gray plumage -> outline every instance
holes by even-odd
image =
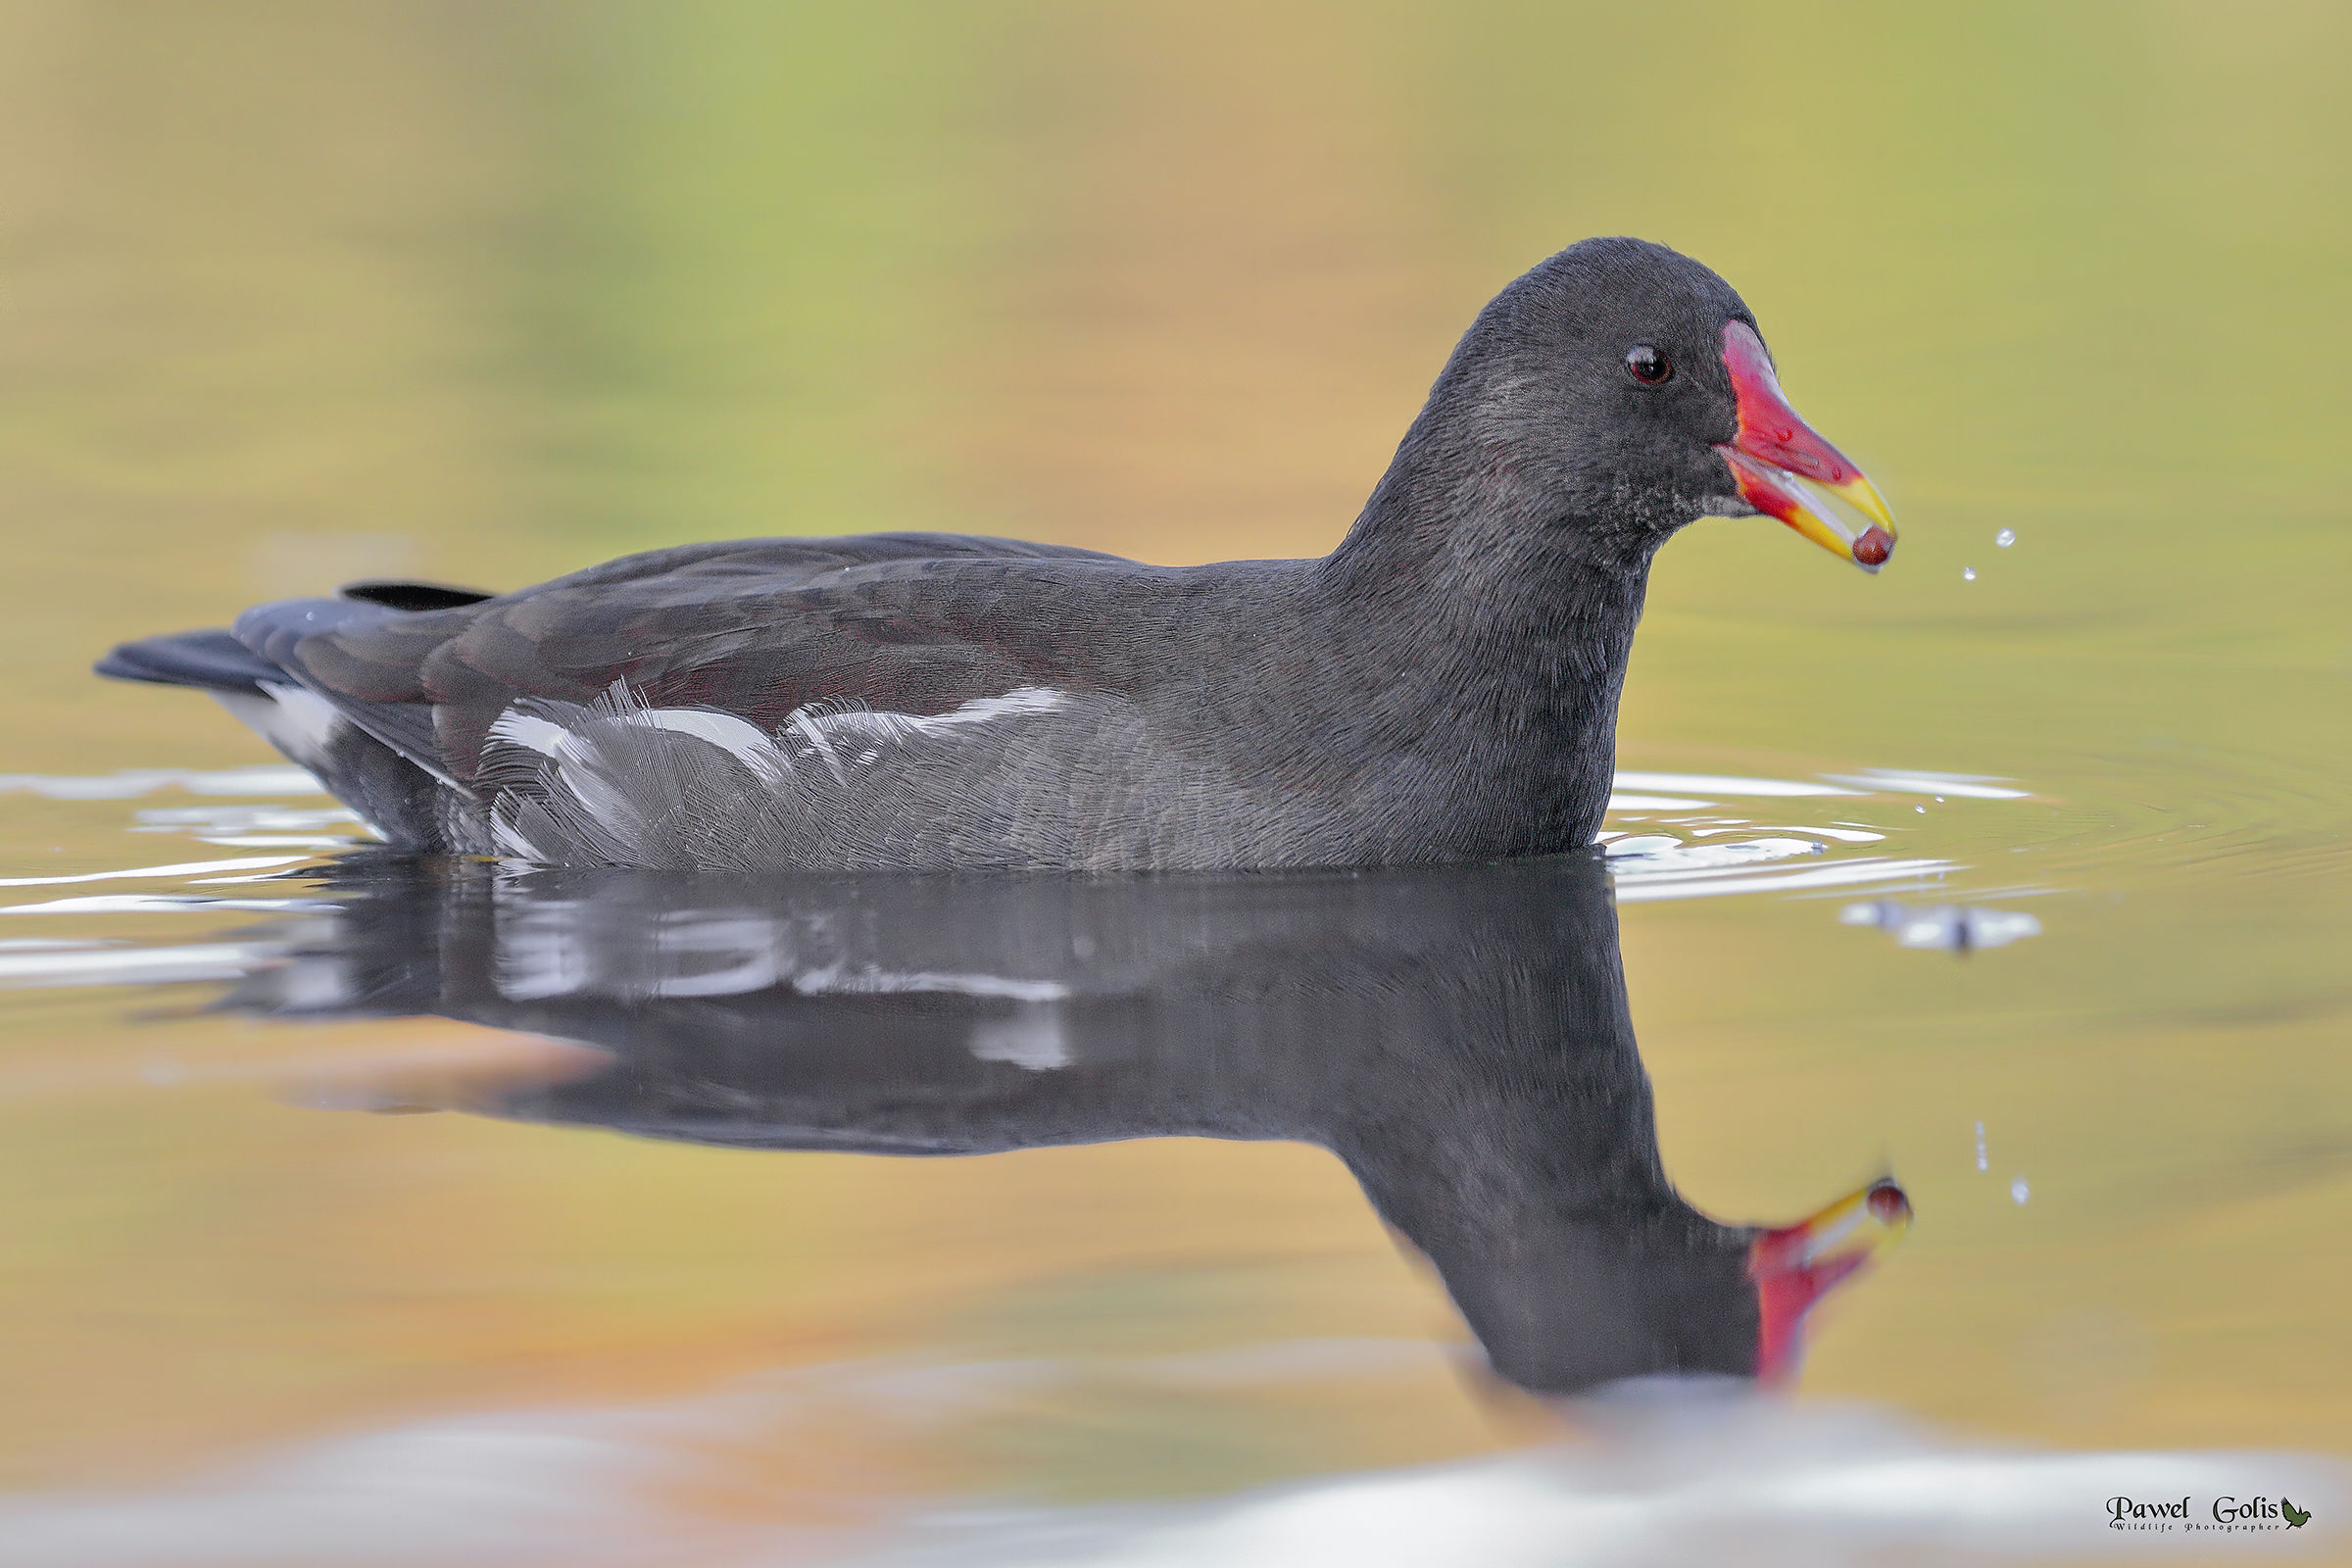
[[[1736,393],[1715,346],[1727,321],[1753,319],[1716,274],[1663,247],[1615,238],[1576,245],[1510,285],[1472,324],[1351,531],[1329,558],[1172,568],[1009,540],[925,534],[748,541],[650,552],[497,598],[420,585],[371,585],[342,598],[263,606],[238,618],[232,640],[263,666],[231,659],[217,632],[127,645],[99,667],[108,674],[207,686],[402,846],[555,863],[735,869],[1220,868],[1436,862],[1555,852],[1591,842],[1610,789],[1616,703],[1653,552],[1674,530],[1704,514],[1749,514],[1715,447],[1737,430]],[[1634,341],[1659,346],[1682,369],[1666,385],[1640,385],[1623,365]]]

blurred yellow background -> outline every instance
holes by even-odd
[[[259,747],[207,702],[84,677],[108,644],[372,572],[504,588],[657,543],[765,533],[938,527],[1074,542],[1167,562],[1320,553],[1341,537],[1459,330],[1504,281],[1577,237],[1635,232],[1705,260],[1756,310],[1797,407],[1874,473],[1904,523],[1901,554],[1870,580],[1758,520],[1703,522],[1662,555],[1625,706],[1622,764],[1775,775],[1911,766],[2021,778],[2037,800],[2015,814],[1936,815],[1905,847],[1958,857],[1980,889],[2040,889],[2044,938],[1960,963],[1838,926],[1836,903],[1754,898],[1629,907],[1626,960],[1671,1169],[1694,1202],[1728,1219],[1792,1218],[1891,1160],[1921,1214],[1907,1250],[1827,1315],[1804,1386],[1991,1434],[2103,1446],[2351,1446],[2352,981],[2343,364],[2352,356],[2352,12],[2322,4],[1046,6],[0,4],[0,642],[13,707],[0,773],[242,764]],[[268,1092],[286,1060],[498,1045],[446,1023],[286,1030],[200,1015],[133,1019],[121,997],[56,991],[11,999],[0,1027],[0,1484],[26,1490],[170,1476],[227,1453],[460,1407],[680,1395],[758,1369],[941,1346],[974,1356],[1224,1344],[1236,1334],[1457,1336],[1440,1291],[1395,1252],[1337,1163],[1310,1150],[1168,1142],[943,1163],[713,1152],[482,1122],[294,1110]],[[1195,1406],[1113,1388],[922,1446],[846,1422],[770,1455],[814,1497],[1021,1482],[1075,1498],[1189,1492],[1519,1442],[1532,1416],[1435,1374]],[[123,806],[4,799],[5,875],[124,864]],[[1974,1170],[1975,1120],[1993,1127],[2000,1171]]]

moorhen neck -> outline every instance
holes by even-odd
[[[1561,852],[1591,843],[1609,794],[1616,706],[1652,555],[1673,532],[1703,514],[1770,514],[1871,571],[1892,549],[1892,520],[1875,487],[1788,407],[1748,309],[1716,273],[1662,246],[1618,237],[1576,244],[1511,283],[1471,324],[1351,530],[1328,559],[1162,567],[1077,549],[935,533],[772,539],[656,550],[500,597],[426,584],[375,583],[246,611],[233,627],[124,644],[97,666],[106,675],[205,688],[400,846],[545,863],[725,869],[1179,869],[1427,863]],[[1807,486],[1837,490],[1871,522],[1857,534]]]

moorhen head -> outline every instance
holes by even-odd
[[[1408,532],[1440,516],[1461,529],[1567,529],[1598,555],[1644,561],[1672,532],[1703,515],[1768,514],[1870,572],[1885,564],[1895,541],[1892,514],[1869,478],[1795,413],[1783,392],[1754,318],[1737,292],[1710,269],[1662,245],[1625,237],[1587,240],[1545,261],[1508,286],[1484,310],[1457,347],[1358,530]],[[1808,493],[1807,482],[1833,490],[1869,520],[1858,530]]]

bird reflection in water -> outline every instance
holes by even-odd
[[[1159,1136],[1300,1141],[1335,1152],[1391,1227],[1431,1260],[1500,1377],[1539,1394],[1571,1394],[1652,1373],[1788,1378],[1810,1306],[1900,1236],[1911,1215],[1900,1187],[1882,1179],[1794,1224],[1769,1230],[1718,1223],[1681,1199],[1662,1170],[1649,1084],[1631,1028],[1606,872],[1586,857],[1451,868],[1117,878],[729,877],[621,871],[504,869],[467,861],[359,858],[335,875],[340,911],[298,941],[292,960],[245,981],[227,1004],[277,1015],[441,1015],[597,1047],[579,1063],[475,1093],[464,1107],[511,1118],[741,1148],[939,1156]]]

